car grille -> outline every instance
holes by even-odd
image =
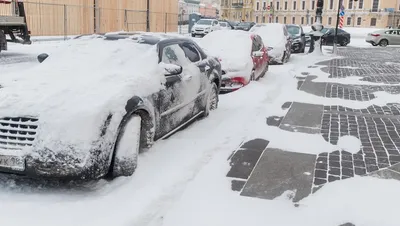
[[[0,149],[17,150],[22,150],[22,148],[32,146],[35,139],[38,126],[38,119],[25,117],[6,117],[4,118],[0,118]]]
[[[205,29],[197,28],[194,30],[199,31],[203,31]]]

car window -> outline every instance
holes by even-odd
[[[197,24],[202,25],[211,25],[212,23],[212,21],[210,20],[201,20],[197,21]]]
[[[253,44],[252,49],[253,52],[261,50],[262,46],[262,45],[260,41],[257,37],[258,36],[254,36],[253,40]]]
[[[181,47],[177,44],[171,44],[173,45],[169,45],[163,48],[162,57],[161,61],[164,63],[168,64],[172,64],[182,66],[186,65],[189,62],[186,60],[185,53]]]
[[[200,61],[201,59],[201,57],[198,50],[197,49],[193,44],[189,43],[185,43],[181,45],[181,46],[184,52],[187,59],[194,63]]]
[[[222,27],[226,27],[227,26],[226,23],[221,22],[220,24]]]
[[[214,21],[213,24],[213,25],[217,25],[218,23],[218,21]]]

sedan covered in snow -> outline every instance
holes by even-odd
[[[282,64],[286,62],[290,59],[292,46],[290,34],[289,34],[285,25],[278,23],[269,23],[264,26],[257,29],[254,33],[260,35],[263,40],[265,44],[268,48],[268,53],[270,57],[270,63],[277,63]]]
[[[207,56],[199,46],[191,40],[183,37],[171,37],[164,35],[142,33],[140,34],[117,34],[84,36],[68,42],[53,52],[49,52],[47,58],[41,63],[25,72],[2,74],[0,81],[0,171],[35,177],[73,179],[92,179],[107,176],[115,177],[132,175],[136,169],[139,153],[149,147],[154,141],[170,135],[181,127],[199,117],[205,117],[218,106],[218,95],[220,87],[221,66],[218,60]]]
[[[260,36],[248,32],[237,30],[220,30],[212,33],[200,40],[199,41],[200,45],[209,55],[217,57],[220,61],[222,66],[222,77],[221,92],[227,92],[234,91],[248,84],[252,80],[256,80],[264,76],[268,70],[269,64],[269,58],[267,50]]]

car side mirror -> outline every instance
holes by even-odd
[[[173,64],[170,64],[160,63],[160,65],[164,70],[164,75],[167,76],[172,76],[181,74],[183,72],[183,68],[181,66]]]
[[[49,55],[45,53],[43,53],[37,56],[37,58],[38,62],[41,63],[49,57]]]
[[[302,32],[301,37],[305,37],[305,34],[303,33]]]
[[[254,51],[253,54],[254,57],[262,57],[263,56],[263,52],[261,51]]]

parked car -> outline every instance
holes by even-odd
[[[256,24],[253,22],[242,22],[240,23],[235,26],[235,30],[241,30],[248,31]]]
[[[137,167],[138,155],[155,141],[170,135],[196,118],[208,116],[210,112],[218,107],[218,96],[221,80],[221,66],[218,59],[210,57],[193,41],[187,38],[162,35],[122,33],[113,34],[85,36],[69,41],[55,52],[49,53],[49,57],[26,74],[2,74],[0,81],[0,172],[20,174],[30,177],[76,179],[92,179],[107,176],[115,177],[132,175]]]
[[[391,45],[400,45],[400,30],[396,29],[381,29],[383,30],[378,30],[367,34],[366,41],[374,46],[375,46],[379,45],[384,47],[390,44]]]
[[[292,39],[292,49],[291,47],[292,53],[304,53],[305,51],[306,43],[306,39],[304,31],[301,25],[289,24],[285,26],[286,27]]]
[[[250,32],[254,32],[261,27],[265,26],[265,24],[263,23],[257,23],[248,31]]]
[[[322,37],[322,41],[324,45],[333,45],[335,33],[335,28],[325,28],[320,31],[325,34]],[[351,34],[341,29],[338,29],[337,36],[337,43],[341,46],[346,46],[350,43],[351,39]]]
[[[220,26],[222,30],[230,30],[235,29],[227,22],[223,21],[219,21]]]
[[[269,66],[269,59],[268,52],[260,36],[255,34],[239,30],[226,31],[222,30],[211,33],[199,41],[200,45],[210,55],[219,58],[222,66],[222,72],[221,93],[231,92],[239,89],[247,85],[250,81],[259,79],[267,73]]]
[[[260,36],[267,47],[268,51],[268,54],[270,58],[270,63],[275,63],[282,64],[286,62],[290,59],[292,45],[290,36],[286,27],[284,24],[276,23],[269,23],[265,26],[261,27],[254,32]]]
[[[198,36],[202,36],[203,37],[211,32],[222,29],[221,28],[220,24],[219,26],[219,21],[215,19],[200,19],[200,20],[196,22],[196,24],[192,27],[191,32],[192,37]]]

